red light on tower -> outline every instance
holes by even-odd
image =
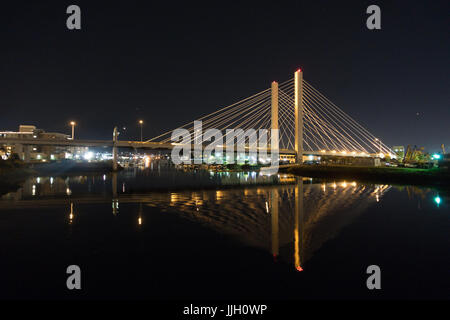
[[[301,68],[300,68],[296,71],[298,72],[302,72]]]

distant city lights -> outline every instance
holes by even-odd
[[[433,159],[437,160],[441,159],[441,155],[436,153],[432,155]]]
[[[94,157],[94,156],[93,152],[86,152],[83,157],[84,159],[89,161],[90,160]]]

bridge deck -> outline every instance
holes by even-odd
[[[73,140],[51,139],[42,139],[4,138],[0,138],[0,144],[4,144],[41,145],[63,146],[82,147],[113,147],[113,140]],[[149,149],[163,149],[170,150],[174,148],[174,144],[170,143],[149,142],[133,141],[118,141],[116,146],[120,148]],[[348,153],[328,151],[316,151],[304,150],[304,155],[322,156],[326,155],[333,156],[374,156],[374,155],[355,153]],[[279,149],[279,154],[296,155],[295,150],[285,149]],[[224,146],[222,150],[226,151],[226,146]],[[191,150],[193,150],[193,145],[191,145]]]

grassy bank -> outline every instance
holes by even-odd
[[[17,190],[26,179],[29,176],[33,173],[23,162],[17,159],[12,159],[8,160],[0,160],[0,196],[9,192]]]
[[[371,167],[328,166],[312,165],[300,165],[282,169],[285,172],[308,177],[319,178],[344,179],[386,184],[407,184],[429,186],[439,185],[446,186],[450,186],[450,171],[437,168],[427,169],[405,168]]]

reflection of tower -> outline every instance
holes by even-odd
[[[274,257],[278,256],[279,252],[279,223],[278,219],[279,219],[278,215],[279,211],[279,196],[278,189],[276,188],[272,188],[271,193],[271,220],[272,242],[272,253]]]
[[[299,271],[303,271],[301,264],[301,255],[303,252],[302,244],[303,232],[303,215],[304,217],[303,210],[304,212],[303,203],[303,177],[298,177],[298,182],[295,188],[295,213],[294,246],[294,254],[295,268]]]
[[[112,211],[113,215],[116,215],[118,213],[119,209],[119,202],[117,190],[117,174],[118,173],[114,172],[112,174],[112,198],[113,196],[112,203]]]
[[[138,224],[139,226],[142,225],[142,212],[143,208],[142,203],[141,201],[139,204],[138,220]]]
[[[73,220],[74,216],[73,211],[73,202],[71,202],[70,205],[69,221],[69,224],[71,224]]]

